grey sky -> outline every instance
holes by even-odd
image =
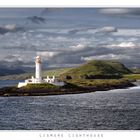
[[[139,59],[140,51],[140,9],[136,8],[127,8],[123,9],[113,8],[50,8],[52,9],[44,8],[1,8],[0,11],[0,65],[5,66],[5,67],[9,65],[15,64],[14,67],[21,67],[22,69],[30,67],[34,65],[34,57],[37,55],[41,55],[43,60],[44,68],[55,67],[61,67],[74,66],[88,60],[97,59],[115,59],[119,60],[123,62],[129,66],[140,66],[140,57]]]

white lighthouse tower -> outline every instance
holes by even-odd
[[[42,81],[42,75],[41,64],[41,60],[40,56],[37,56],[35,60],[35,66],[36,64],[35,71],[35,75],[36,83],[41,83]]]
[[[25,82],[19,82],[18,84],[18,88],[20,88],[27,85],[28,84],[36,84],[40,83],[38,84],[43,83],[48,83],[53,84],[59,86],[63,86],[65,83],[64,82],[59,80],[54,77],[56,76],[49,77],[51,76],[47,76],[47,78],[42,78],[42,73],[41,64],[41,60],[40,56],[36,56],[35,61],[35,79],[32,75],[31,79],[26,79]]]

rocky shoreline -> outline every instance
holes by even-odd
[[[75,94],[86,93],[98,91],[105,91],[115,89],[120,89],[136,86],[136,85],[132,84],[134,83],[129,82],[127,83],[126,83],[115,85],[96,86],[86,87],[73,87],[69,88],[65,87],[60,88],[48,89],[40,89],[42,88],[38,89],[20,89],[16,87],[5,87],[0,89],[0,96],[6,97],[9,96],[41,96],[56,95],[60,95]]]

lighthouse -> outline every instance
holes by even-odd
[[[42,81],[42,75],[41,64],[41,60],[40,56],[36,56],[35,61],[35,67],[36,65],[35,70],[35,75],[36,83],[41,83]]]
[[[33,75],[30,79],[26,79],[25,82],[19,82],[18,84],[18,88],[20,88],[28,85],[29,84],[41,84],[39,83],[43,84],[41,83],[47,83],[59,86],[63,86],[65,84],[62,80],[61,82],[60,80],[55,78],[55,76],[49,77],[51,76],[47,76],[47,78],[42,78],[42,73],[41,64],[41,60],[40,56],[36,56],[35,61],[35,78]]]

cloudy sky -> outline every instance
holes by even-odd
[[[34,57],[39,54],[42,58],[44,68],[67,67],[75,66],[84,62],[88,60],[101,59],[110,60],[114,59],[118,60],[131,67],[140,67],[140,10],[139,8],[74,8],[9,8],[1,8],[0,11],[0,67],[20,68],[24,69],[34,67]]]

